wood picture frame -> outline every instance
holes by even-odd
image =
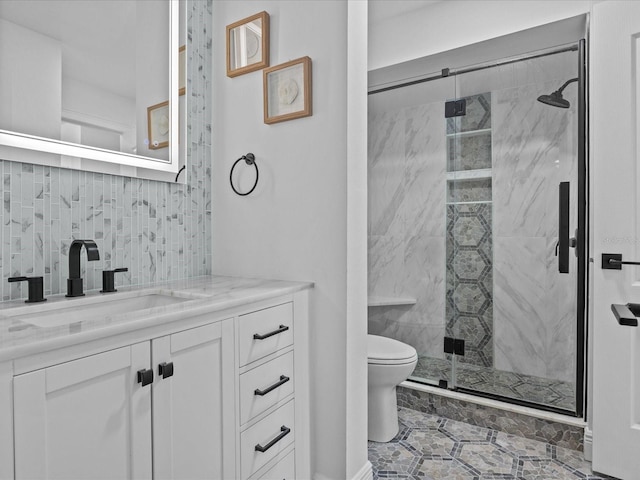
[[[269,14],[265,11],[256,14],[226,26],[226,64],[227,76],[233,77],[262,69],[269,66]]]
[[[169,124],[169,101],[165,101],[147,108],[148,143],[148,149],[155,150],[168,147],[169,143],[169,135],[170,131]]]
[[[186,55],[186,45],[182,45],[179,49],[178,61],[179,65],[179,96],[186,94],[186,64],[187,60]]]
[[[311,59],[306,56],[263,70],[264,123],[271,124],[312,115],[312,82]]]

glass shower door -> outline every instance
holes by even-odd
[[[369,94],[368,144],[369,274],[369,333],[390,337],[413,346],[419,354],[418,364],[411,378],[427,384],[450,382],[451,360],[444,352],[446,277],[446,126],[442,121],[444,113],[444,99],[455,97],[455,81],[452,77]]]
[[[576,411],[577,311],[578,262],[572,245],[577,225],[578,159],[578,84],[569,84],[562,92],[567,103],[560,108],[536,100],[543,95],[547,95],[578,75],[578,52],[570,51],[483,69],[456,76],[456,101],[465,101],[465,113],[445,119],[449,154],[447,168],[447,254],[446,335],[464,343],[464,349],[454,356],[455,388],[503,398],[525,404],[540,404],[552,409]]]

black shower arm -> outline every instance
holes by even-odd
[[[577,82],[579,79],[576,77],[565,82],[557,91],[558,93],[562,93],[562,92],[569,84],[573,82]]]

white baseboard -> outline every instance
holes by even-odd
[[[351,480],[373,480],[373,474],[372,465],[370,461],[367,461],[360,470],[355,476],[353,476]]]
[[[584,434],[584,443],[583,447],[584,459],[591,462],[593,457],[593,434],[591,430],[587,427],[585,427]]]
[[[373,474],[372,465],[369,460],[363,466],[350,480],[373,480]],[[333,480],[321,474],[315,473],[312,480]]]

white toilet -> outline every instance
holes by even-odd
[[[368,439],[377,442],[389,442],[399,431],[396,394],[396,386],[409,377],[412,373],[417,363],[418,358],[416,350],[411,346],[390,338],[368,334]]]

